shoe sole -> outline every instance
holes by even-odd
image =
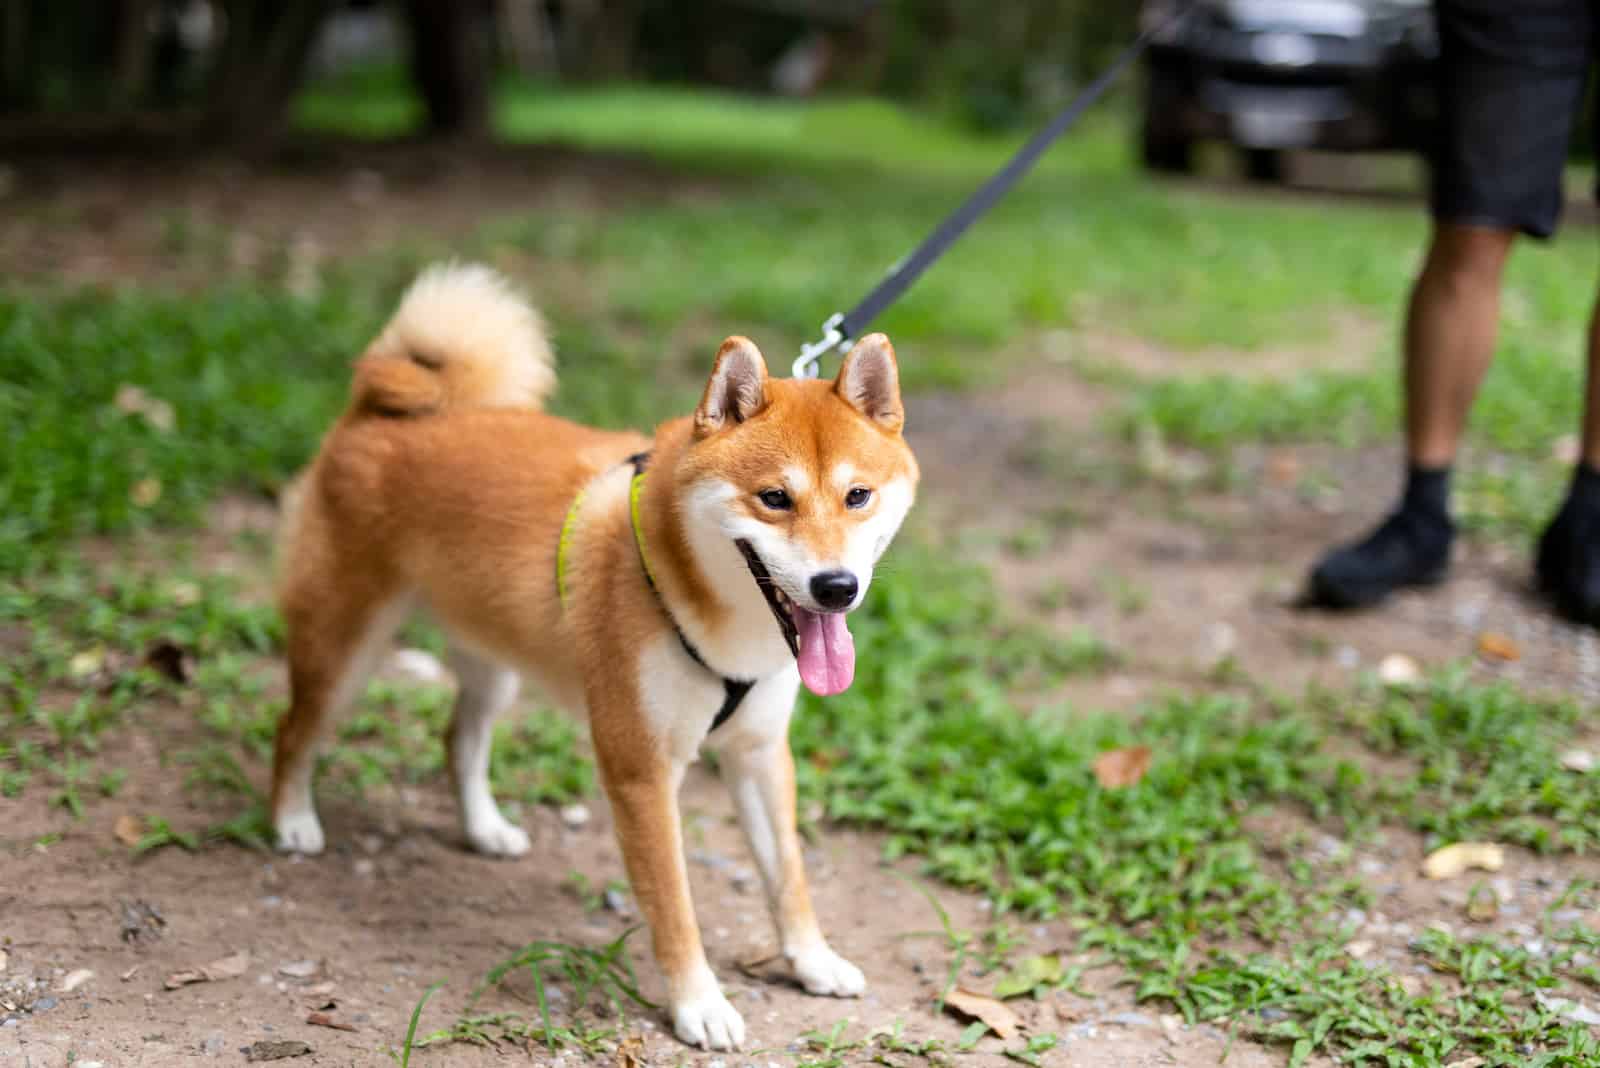
[[[1353,591],[1348,588],[1335,588],[1325,585],[1314,577],[1311,591],[1311,601],[1314,606],[1340,610],[1348,610],[1372,607],[1398,592],[1409,589],[1424,589],[1441,585],[1448,578],[1448,567],[1441,567],[1409,581],[1393,585],[1368,587]]]

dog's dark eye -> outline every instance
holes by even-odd
[[[846,506],[854,510],[865,506],[871,498],[872,490],[862,487],[855,487],[848,491],[845,500]]]
[[[792,507],[792,501],[788,493],[781,489],[770,489],[761,492],[758,496],[763,505],[772,511],[789,511]]]

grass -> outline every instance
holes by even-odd
[[[1459,840],[1511,841],[1540,852],[1592,852],[1600,842],[1600,777],[1563,770],[1557,757],[1581,728],[1580,710],[1445,675],[1415,693],[1375,688],[1302,702],[1266,702],[1204,696],[1170,698],[1135,716],[1083,716],[1065,709],[1020,715],[1011,698],[1054,652],[1050,635],[1007,629],[981,572],[954,570],[931,557],[894,569],[919,574],[917,582],[880,587],[854,630],[863,649],[895,649],[893,657],[863,658],[851,692],[810,706],[794,721],[804,795],[823,802],[831,819],[885,829],[889,855],[920,856],[929,874],[983,892],[1002,912],[1072,916],[1081,949],[1101,954],[1143,998],[1168,1002],[1192,1021],[1226,1021],[1241,1034],[1287,1043],[1298,1060],[1320,1051],[1358,1063],[1441,1064],[1452,1053],[1514,1058],[1525,1045],[1547,1051],[1553,1064],[1586,1064],[1600,1049],[1588,1028],[1526,1004],[1532,992],[1586,983],[1577,955],[1594,935],[1586,928],[1549,931],[1550,953],[1537,956],[1491,939],[1429,935],[1411,949],[1434,977],[1426,988],[1408,992],[1386,966],[1351,961],[1342,950],[1352,936],[1343,916],[1372,905],[1371,893],[1344,858],[1319,856],[1303,841],[1260,833],[1262,816],[1286,812],[1359,845],[1384,823],[1413,829],[1431,846]],[[1130,790],[1102,789],[1089,771],[1096,753],[1133,744],[1149,745],[1157,755],[1147,778]],[[949,935],[960,957],[968,943]]]
[[[1132,715],[1096,715],[1051,699],[1068,677],[1107,670],[1115,654],[1090,633],[1063,636],[1015,622],[984,573],[911,536],[853,625],[863,656],[850,693],[806,706],[794,725],[802,791],[835,822],[885,831],[889,857],[915,857],[932,876],[986,895],[1004,917],[1070,916],[1080,960],[1062,978],[1106,967],[1141,998],[1307,1058],[1408,1065],[1600,1063],[1593,1033],[1548,1006],[1595,989],[1593,930],[1542,916],[1540,953],[1488,934],[1426,932],[1406,949],[1405,968],[1350,957],[1351,917],[1374,902],[1351,858],[1386,828],[1435,844],[1483,838],[1559,856],[1600,848],[1600,778],[1562,769],[1557,755],[1583,737],[1583,711],[1446,674],[1411,692],[1372,687],[1295,699],[1196,692],[1167,695]],[[377,326],[420,253],[406,250],[329,268],[315,294],[223,281],[195,292],[14,290],[0,295],[0,704],[0,796],[51,803],[73,817],[123,788],[117,741],[130,731],[156,731],[187,789],[232,800],[222,823],[190,828],[149,812],[145,848],[263,844],[258,781],[282,698],[269,666],[282,632],[259,594],[175,551],[222,493],[271,491],[295,472],[342,401],[348,362]],[[1413,209],[1243,198],[1134,178],[1122,136],[1107,122],[1068,143],[886,318],[913,386],[970,387],[1025,359],[1039,330],[1116,331],[1177,349],[1175,376],[1110,375],[1113,427],[1222,454],[1245,442],[1308,441],[1346,446],[1386,439],[1396,420],[1391,354],[1338,354],[1316,371],[1271,377],[1253,373],[1275,346],[1325,344],[1342,317],[1392,315],[1414,264],[1422,227]],[[777,368],[826,313],[855,298],[1009,147],[873,103],[753,104],[699,93],[509,88],[498,120],[511,137],[644,156],[687,191],[586,209],[561,201],[488,223],[463,251],[575,276],[573,303],[550,307],[564,366],[560,411],[609,425],[642,424],[685,405],[720,334],[743,329],[763,339]],[[1592,291],[1590,253],[1574,237],[1514,262],[1503,351],[1477,416],[1478,441],[1498,459],[1466,487],[1471,516],[1500,533],[1547,505],[1561,476],[1545,456],[1574,420],[1578,377],[1570,352]],[[491,977],[533,982],[539,1016],[469,1011],[425,1042],[514,1040],[593,1054],[615,1038],[616,1026],[553,1014],[543,984],[563,981],[622,1009],[637,992],[622,942],[598,950],[540,942]],[[377,684],[343,729],[323,771],[336,790],[442,781],[445,690]],[[527,805],[591,795],[594,773],[570,724],[535,715],[501,727],[492,771],[499,796]],[[390,133],[414,113],[379,82],[358,109],[337,86],[302,101],[301,123]],[[947,1051],[899,1032],[853,1037],[843,1030],[806,1036],[805,1064],[855,1063],[867,1056],[943,1057]],[[1097,754],[1136,744],[1156,755],[1147,777],[1127,790],[1103,789],[1090,771]],[[1014,940],[965,936],[945,925],[957,965],[1003,966]],[[1240,374],[1185,375],[1183,352],[1217,345],[1240,353]],[[1107,576],[1108,593],[1128,615],[1145,608],[1136,576]],[[1061,533],[1043,521],[1013,534],[1009,549],[1030,556]],[[1023,1064],[1048,1056],[1042,1036],[1006,1053]],[[1347,847],[1329,855],[1312,847],[1311,829],[1337,834]],[[1573,885],[1569,901],[1593,909],[1594,888]],[[417,1009],[398,1060],[417,1048]],[[175,256],[197,240],[174,232]]]

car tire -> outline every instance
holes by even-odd
[[[1184,98],[1182,80],[1176,72],[1152,65],[1147,72],[1144,112],[1141,128],[1141,156],[1145,168],[1158,173],[1189,174],[1194,170],[1194,141],[1182,129],[1181,120]]]
[[[1280,184],[1287,179],[1287,155],[1283,150],[1275,149],[1247,148],[1242,150],[1242,158],[1245,172],[1250,181],[1271,184]]]

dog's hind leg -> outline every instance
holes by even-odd
[[[325,838],[313,803],[312,783],[318,747],[339,717],[361,693],[394,634],[411,610],[411,599],[392,590],[333,580],[315,589],[292,590],[283,600],[287,623],[291,703],[279,725],[274,750],[271,813],[279,850],[314,854],[322,851]]]
[[[531,843],[527,832],[504,818],[491,794],[488,773],[494,719],[515,700],[521,682],[516,672],[467,650],[452,646],[448,663],[458,678],[459,692],[447,741],[449,770],[457,793],[464,835],[475,850],[490,855],[513,857],[527,853]]]

